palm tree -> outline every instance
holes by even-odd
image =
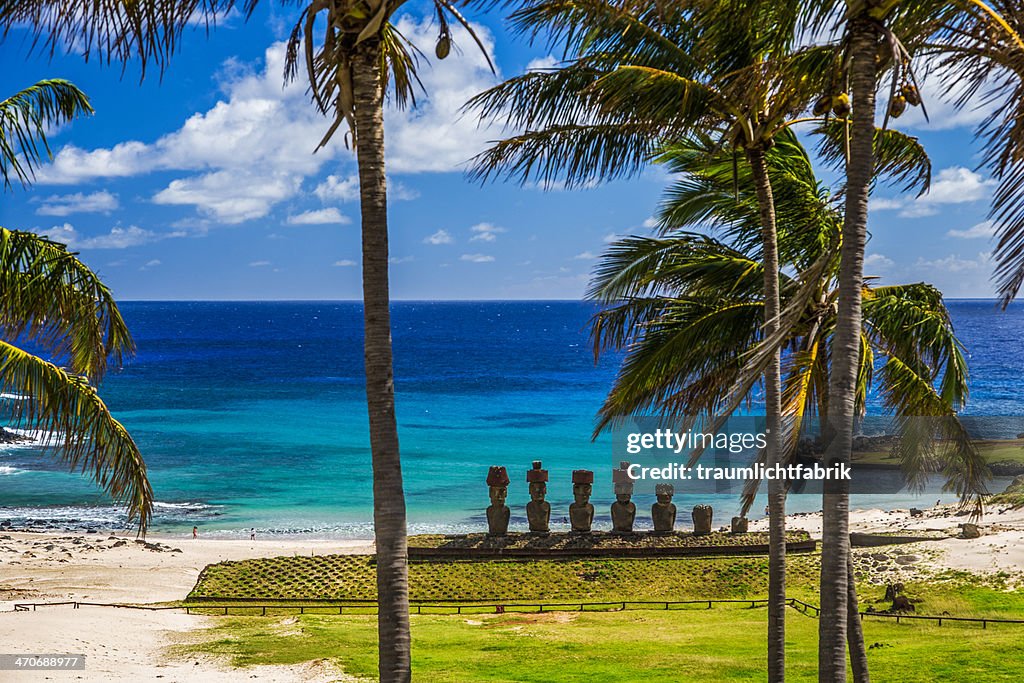
[[[852,111],[846,167],[846,191],[839,284],[838,315],[830,389],[831,400],[825,421],[831,437],[825,464],[850,462],[855,413],[862,318],[863,257],[867,236],[868,197],[875,158],[872,146],[876,113],[876,89],[881,75],[888,71],[892,74],[889,103],[885,118],[899,115],[907,104],[920,100],[910,59],[930,40],[960,45],[965,34],[976,58],[987,62],[990,56],[977,53],[978,36],[1001,32],[1007,40],[1024,46],[1016,32],[982,0],[911,2],[890,0],[814,0],[807,3],[812,27],[838,15],[843,34],[833,82],[834,89],[852,92]],[[848,570],[849,540],[849,487],[846,481],[832,481],[826,486],[823,501],[823,533],[821,577],[821,618],[819,622],[819,681],[845,682],[847,627],[850,616]],[[1011,141],[992,140],[998,148],[1014,149],[1020,141],[1019,132]],[[859,653],[854,660],[855,668],[864,662]]]
[[[755,180],[762,244],[766,338],[776,338],[780,324],[775,209],[765,155],[779,133],[806,105],[826,51],[792,52],[795,9],[790,3],[762,2],[637,3],[602,0],[538,0],[513,13],[512,22],[523,32],[552,32],[552,42],[561,42],[569,60],[556,69],[529,73],[512,79],[474,98],[468,106],[479,109],[482,118],[497,116],[527,131],[499,142],[476,159],[474,174],[482,179],[501,172],[525,182],[535,175],[545,182],[561,175],[569,185],[635,173],[646,163],[659,139],[680,137],[697,130],[713,131],[717,145],[747,162]],[[784,680],[785,556],[785,492],[779,481],[770,483],[770,589],[768,639],[769,681]],[[778,463],[781,452],[781,360],[776,346],[765,365],[767,454],[770,464]]]
[[[395,406],[389,301],[387,204],[383,115],[384,97],[390,80],[396,102],[400,108],[413,101],[417,84],[415,49],[390,22],[391,14],[402,4],[401,0],[350,0],[335,4],[315,2],[303,10],[288,43],[286,78],[295,78],[301,51],[314,102],[322,112],[334,118],[319,146],[325,145],[342,124],[347,124],[357,156],[361,206],[362,234],[365,371],[373,472],[374,524],[378,597],[379,672],[382,681],[407,681],[411,679],[406,516]],[[486,56],[486,51],[467,21],[448,0],[434,0],[440,31],[435,53],[440,60],[449,54],[452,37],[448,14],[462,25]],[[325,20],[322,42],[316,44],[313,33],[321,15]]]
[[[65,246],[34,234],[0,228],[0,389],[17,397],[11,411],[19,425],[45,433],[43,444],[70,469],[88,473],[117,503],[126,503],[130,520],[136,520],[143,535],[152,514],[153,495],[140,452],[125,428],[113,418],[95,389],[111,362],[117,364],[134,349],[132,339],[107,286]],[[42,159],[50,155],[45,129],[93,112],[86,96],[68,81],[46,79],[0,102],[0,171],[6,188],[15,180],[28,185]],[[67,366],[62,368],[21,348],[27,343],[36,346]]]
[[[0,173],[5,188],[10,188],[14,179],[27,186],[33,178],[35,170],[44,158],[49,159],[51,152],[46,135],[47,126],[60,124],[93,112],[86,95],[69,82],[61,79],[51,79],[41,81],[20,91],[0,102]]]
[[[374,525],[377,555],[379,668],[381,681],[408,681],[411,677],[407,561],[406,516],[395,408],[389,301],[387,216],[383,118],[384,97],[390,85],[399,107],[415,102],[417,52],[389,21],[404,0],[345,0],[330,3],[314,0],[302,7],[289,40],[285,79],[295,78],[302,65],[316,107],[333,119],[317,149],[325,145],[344,124],[348,127],[356,154],[360,184],[362,231],[365,371],[374,487]],[[196,19],[211,23],[238,4],[249,17],[259,0],[137,0],[104,0],[82,7],[55,0],[10,0],[0,5],[0,28],[5,32],[17,25],[30,25],[37,38],[55,50],[71,43],[88,58],[92,53],[107,61],[154,63],[162,70],[179,46],[182,29]],[[435,54],[440,60],[447,56],[453,43],[449,16],[464,27],[486,56],[486,51],[470,25],[450,0],[433,0],[440,29]]]
[[[1024,280],[1024,195],[1020,191],[1024,178],[1024,89],[1021,85],[1024,79],[1024,10],[1019,3],[1006,0],[994,0],[989,3],[996,17],[960,15],[948,27],[935,46],[942,54],[940,65],[950,78],[958,78],[961,94],[956,104],[964,105],[980,97],[994,105],[994,110],[977,128],[977,135],[985,140],[983,165],[989,167],[998,182],[989,216],[993,221],[997,243],[994,250],[996,287],[1004,307],[1015,298]]]
[[[666,190],[658,237],[628,237],[610,246],[596,271],[589,297],[607,306],[591,321],[595,354],[611,349],[628,352],[601,412],[600,430],[622,414],[649,413],[714,417],[730,404],[736,386],[750,399],[760,374],[750,372],[748,356],[764,354],[763,260],[759,252],[759,214],[752,172],[741,172],[736,188],[727,156],[709,157],[707,139],[670,144],[661,158],[680,177]],[[986,469],[956,414],[967,398],[967,366],[940,292],[928,284],[864,286],[864,321],[858,341],[863,351],[857,377],[856,413],[865,414],[867,394],[875,384],[904,437],[898,453],[912,483],[929,471],[947,471],[950,485],[966,500],[984,495]],[[791,453],[806,421],[826,414],[831,399],[829,377],[836,335],[842,213],[814,175],[809,158],[792,134],[780,136],[767,157],[778,208],[781,295],[787,311],[782,343],[787,350],[782,394],[784,414],[793,424],[785,450]],[[935,436],[949,445],[935,450]],[[924,417],[929,430],[920,430],[919,417]],[[715,236],[691,231],[708,227]]]

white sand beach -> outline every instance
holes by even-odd
[[[345,679],[326,662],[290,667],[280,666],[231,669],[228,663],[211,658],[176,658],[167,648],[189,640],[197,629],[209,628],[217,618],[186,615],[178,611],[150,611],[89,607],[51,607],[32,612],[13,612],[13,603],[71,600],[105,602],[150,603],[182,599],[189,592],[203,567],[212,562],[266,556],[373,552],[370,541],[280,540],[253,541],[149,536],[147,546],[131,537],[78,533],[0,533],[0,641],[4,652],[67,653],[87,654],[86,671],[13,674],[5,671],[3,681],[75,680],[94,681],[333,681]],[[950,506],[938,506],[911,517],[909,510],[858,510],[851,512],[851,530],[862,532],[903,532],[934,535],[937,540],[894,546],[901,556],[915,559],[900,568],[900,579],[917,574],[924,575],[947,568],[980,573],[1009,572],[1020,582],[1024,574],[1024,509],[990,508],[979,525],[983,535],[973,539],[962,538],[959,525],[969,520]],[[821,529],[821,513],[791,514],[788,527],[807,530],[818,539]],[[752,530],[766,529],[766,519],[752,522]],[[867,548],[856,551],[864,556],[875,554]]]
[[[87,607],[51,607],[32,612],[13,612],[15,602],[89,601],[94,602],[149,603],[183,599],[191,589],[203,567],[215,562],[265,556],[353,553],[372,553],[371,541],[273,540],[257,541],[197,539],[148,536],[146,545],[129,536],[71,533],[48,534],[0,532],[0,649],[7,653],[86,654],[87,667],[84,671],[4,672],[0,678],[6,681],[227,681],[322,682],[345,680],[335,669],[325,663],[296,666],[261,666],[237,670],[212,658],[174,658],[166,651],[168,647],[188,640],[192,631],[210,627],[212,618],[184,614],[176,610],[156,611]]]
[[[1024,583],[1024,508],[1013,509],[1003,506],[987,506],[983,518],[975,522],[983,535],[977,538],[963,538],[960,525],[971,521],[967,515],[949,504],[922,509],[920,516],[912,516],[909,509],[883,510],[850,510],[850,532],[873,533],[890,533],[904,532],[908,535],[935,535],[937,540],[895,546],[905,555],[919,554],[919,565],[923,570],[938,571],[950,569],[982,574],[1005,572],[1015,576],[1017,583]],[[807,530],[816,540],[821,538],[822,518],[821,512],[787,515],[787,529]],[[751,530],[765,531],[768,527],[766,518],[751,522]],[[871,552],[865,547],[860,552]]]

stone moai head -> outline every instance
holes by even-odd
[[[542,461],[533,461],[532,468],[526,472],[526,479],[529,485],[529,491],[532,502],[543,502],[546,495],[546,484],[549,478],[547,470],[542,469]]]
[[[629,503],[634,489],[634,482],[627,472],[631,464],[627,461],[621,461],[619,468],[613,470],[613,475],[614,491],[618,502],[624,504]]]
[[[674,486],[671,484],[661,483],[656,485],[656,496],[658,504],[670,504],[674,494]]]
[[[510,482],[505,466],[492,466],[489,470],[486,481],[489,488],[489,494],[492,505],[499,506],[503,506],[507,497],[507,487]]]
[[[594,475],[593,471],[585,470],[574,470],[572,474],[573,490],[573,494],[575,502],[580,505],[584,505],[588,503],[592,492],[592,487],[594,479]]]

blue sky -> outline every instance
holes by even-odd
[[[90,96],[97,114],[53,131],[54,162],[41,170],[33,188],[8,191],[0,205],[0,222],[7,227],[34,230],[70,244],[125,299],[354,299],[360,296],[357,186],[353,159],[339,135],[329,147],[311,154],[329,123],[310,104],[301,83],[282,88],[283,43],[297,12],[266,2],[248,23],[231,16],[208,36],[200,27],[188,32],[183,47],[162,78],[151,72],[140,85],[138,67],[105,66],[73,56],[48,57],[31,54],[22,36],[14,34],[0,48],[5,68],[0,78],[5,96],[45,77],[69,78]],[[504,183],[472,184],[464,176],[465,161],[502,133],[498,128],[484,129],[458,111],[468,97],[504,78],[552,61],[544,45],[530,46],[506,33],[498,13],[472,17],[500,71],[494,76],[466,36],[455,33],[459,48],[446,61],[421,66],[428,94],[414,111],[386,113],[391,211],[392,293],[395,299],[560,299],[581,297],[596,256],[615,235],[643,233],[667,178],[653,168],[637,178],[579,191],[547,190]],[[974,169],[978,157],[971,132],[986,110],[957,111],[940,99],[946,90],[936,82],[924,88],[932,121],[927,125],[914,109],[899,122],[927,146],[935,169],[931,194],[916,200],[881,187],[872,205],[866,270],[888,282],[929,281],[952,297],[991,297],[990,227],[985,221],[993,181]],[[423,4],[411,2],[397,19],[403,32],[432,55],[437,32]]]

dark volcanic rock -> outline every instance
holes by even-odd
[[[32,442],[31,438],[16,433],[0,426],[0,443],[4,444],[21,443]]]
[[[1008,461],[999,461],[1001,462],[990,463],[989,467],[993,475],[998,476],[1015,476],[1024,475],[1024,462]]]

